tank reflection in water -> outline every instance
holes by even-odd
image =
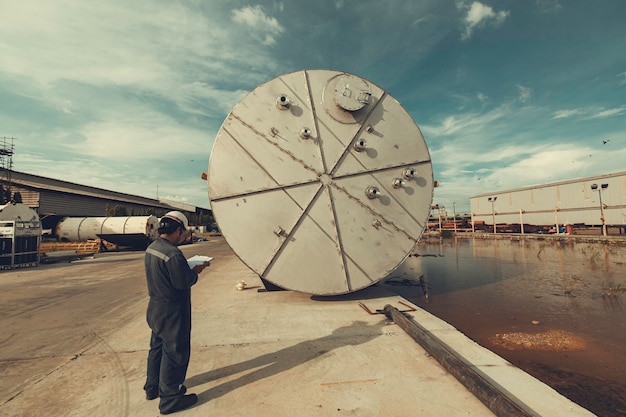
[[[602,416],[626,415],[626,284],[626,247],[599,243],[579,243],[551,240],[523,240],[453,238],[422,240],[412,255],[384,281],[384,285],[451,324],[474,340],[538,378],[579,404]],[[429,297],[424,296],[424,285]]]

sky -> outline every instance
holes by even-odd
[[[14,142],[13,170],[146,197],[171,199],[209,208],[207,184],[199,176],[207,169],[211,149],[219,128],[235,104],[261,84],[283,74],[306,69],[332,69],[355,74],[383,88],[406,108],[422,131],[432,158],[434,177],[441,185],[435,191],[433,203],[460,213],[469,212],[469,198],[478,194],[626,170],[626,2],[622,0],[480,0],[293,0],[289,1],[191,0],[111,0],[96,2],[80,0],[1,0],[0,7],[0,136]]]

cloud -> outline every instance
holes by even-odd
[[[485,179],[498,185],[498,189],[509,189],[575,178],[581,178],[599,172],[605,172],[603,165],[609,162],[613,163],[626,156],[626,148],[615,151],[604,151],[583,146],[574,146],[564,147],[562,143],[541,149],[533,150],[532,156],[520,159],[518,162],[502,167],[493,170],[492,174]]]
[[[255,86],[259,80],[259,72],[274,71],[278,64],[263,50],[243,39],[251,31],[264,43],[274,43],[274,37],[284,30],[276,19],[267,17],[259,7],[235,10],[232,17],[239,25],[228,25],[223,21],[228,12],[212,6],[211,13],[205,13],[190,6],[186,9],[176,3],[163,3],[156,7],[144,1],[136,1],[128,3],[109,1],[91,5],[80,1],[63,0],[62,4],[23,2],[9,2],[11,7],[0,5],[0,15],[13,16],[0,27],[0,72],[12,74],[17,78],[13,89],[28,88],[34,84],[40,84],[38,90],[60,87],[59,83],[68,82],[89,86],[131,88],[139,94],[154,94],[175,102],[188,103],[196,98],[193,90],[179,87],[191,83],[202,83],[215,91],[222,89],[222,73]],[[71,101],[70,92],[57,90],[55,95]],[[240,25],[245,25],[249,31],[242,31]],[[210,106],[213,99],[203,105]]]
[[[253,7],[248,6],[238,9],[232,10],[232,19],[235,23],[244,25],[253,31],[258,33],[263,39],[262,43],[265,45],[274,45],[276,42],[275,37],[283,33],[285,29],[278,21],[276,18],[267,16],[261,7],[257,5]]]
[[[552,119],[563,119],[577,116],[581,116],[581,119],[585,120],[596,119],[602,119],[624,114],[626,111],[626,106],[621,106],[616,108],[606,109],[597,107],[577,108],[576,109],[560,110],[553,113]]]
[[[541,13],[551,13],[556,12],[562,9],[562,7],[558,0],[536,0],[536,3],[538,8]]]
[[[617,75],[618,79],[618,85],[623,86],[621,85],[626,85],[626,72],[623,72]]]
[[[519,98],[518,100],[522,103],[527,103],[531,96],[531,88],[520,85],[516,85],[519,91]]]
[[[572,109],[568,110],[560,110],[553,113],[552,119],[558,119],[569,118],[583,113],[583,109]]]
[[[534,146],[531,150],[532,155],[522,158],[515,162],[496,169],[486,178],[486,181],[491,181],[502,189],[507,189],[542,183],[546,182],[549,177],[557,179],[575,177],[575,172],[581,168],[570,161],[580,160],[587,164],[587,158],[585,159],[590,151],[588,148],[563,148],[563,145],[557,145],[543,146]],[[526,148],[523,152],[529,151]]]
[[[152,159],[167,157],[184,159],[186,155],[195,155],[199,153],[204,153],[208,159],[209,150],[206,132],[193,130],[178,125],[174,122],[160,124],[156,126],[139,126],[135,123],[115,122],[109,121],[101,123],[95,123],[88,125],[82,130],[85,140],[80,143],[65,145],[75,151],[80,151],[85,155],[89,155],[100,158],[124,160],[133,160],[139,157]]]
[[[431,14],[433,13],[428,13],[427,15],[418,17],[419,18],[414,19],[411,23],[412,26],[419,26],[425,23],[430,22],[435,20],[435,15]]]
[[[420,126],[427,136],[431,136],[435,137],[451,135],[462,132],[466,134],[469,132],[479,132],[484,129],[490,124],[504,116],[506,113],[506,107],[501,107],[485,113],[468,113],[457,115],[448,116],[443,119],[439,125],[435,125],[421,124]]]
[[[585,123],[592,115],[608,117],[626,109],[619,108],[607,109],[596,107],[567,109],[552,113],[542,107],[532,106],[515,106],[513,101],[490,110],[478,111],[442,115],[438,124],[420,124],[430,150],[435,178],[441,182],[441,186],[435,189],[434,202],[448,206],[455,202],[459,211],[468,210],[467,201],[471,196],[490,191],[513,189],[526,186],[589,176],[607,172],[608,167],[620,167],[620,158],[626,157],[626,148],[617,150],[611,145],[624,135],[623,128],[618,124],[609,132],[587,135],[578,123]],[[580,120],[569,121],[564,119],[575,116]],[[603,138],[607,143],[606,147],[601,145]]]
[[[461,2],[460,7],[468,10],[463,20],[465,28],[461,38],[463,40],[468,40],[476,29],[482,28],[490,24],[494,26],[501,25],[511,13],[508,11],[503,11],[495,12],[493,8],[482,3],[475,1],[469,7]]]
[[[175,35],[176,26],[166,26],[174,22],[159,20],[160,14],[137,17],[138,10],[123,12],[122,7],[112,4],[92,4],[65,1],[62,5],[43,2],[36,5],[26,1],[19,5],[14,2],[3,14],[12,16],[0,30],[6,42],[1,43],[5,58],[0,66],[3,71],[16,74],[28,74],[40,83],[48,85],[59,79],[70,79],[92,84],[121,85],[155,83],[161,82],[168,69],[154,52],[154,44],[160,41],[162,36]],[[109,44],[117,44],[117,48],[110,48]]]
[[[476,144],[472,147],[460,149],[453,144],[432,153],[433,161],[446,160],[445,164],[435,173],[436,179],[441,180],[442,185],[435,189],[435,202],[449,207],[455,201],[459,211],[469,210],[468,203],[469,197],[489,191],[499,191],[595,175],[606,172],[606,166],[618,166],[626,156],[626,149],[606,150],[584,146],[571,145],[567,146],[562,143],[551,143],[549,144],[531,144],[497,147],[487,152],[483,152],[483,148]]]
[[[595,112],[590,115],[589,114],[589,119],[600,119],[612,117],[618,115],[624,114],[625,110],[626,110],[626,106],[622,106],[620,107],[611,109],[607,109]]]

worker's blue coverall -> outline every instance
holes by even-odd
[[[147,364],[147,376],[144,388],[147,392],[156,392],[157,386],[160,399],[159,409],[167,412],[185,393],[183,385],[188,367],[190,354],[191,310],[191,287],[198,281],[198,274],[190,268],[183,254],[176,246],[166,239],[159,237],[146,249],[145,264],[148,291],[150,298],[147,310],[147,322],[152,331]]]

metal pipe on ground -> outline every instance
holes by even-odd
[[[499,417],[532,417],[537,415],[523,408],[495,386],[482,375],[462,360],[448,347],[432,335],[424,328],[391,305],[386,305],[384,309],[385,315],[397,324],[432,356],[451,374],[458,380],[475,396],[495,414]]]
[[[42,253],[40,259],[41,264],[46,264],[58,262],[70,262],[74,260],[78,260],[82,257],[90,256],[87,254],[80,254],[76,251],[58,251],[56,252]]]

